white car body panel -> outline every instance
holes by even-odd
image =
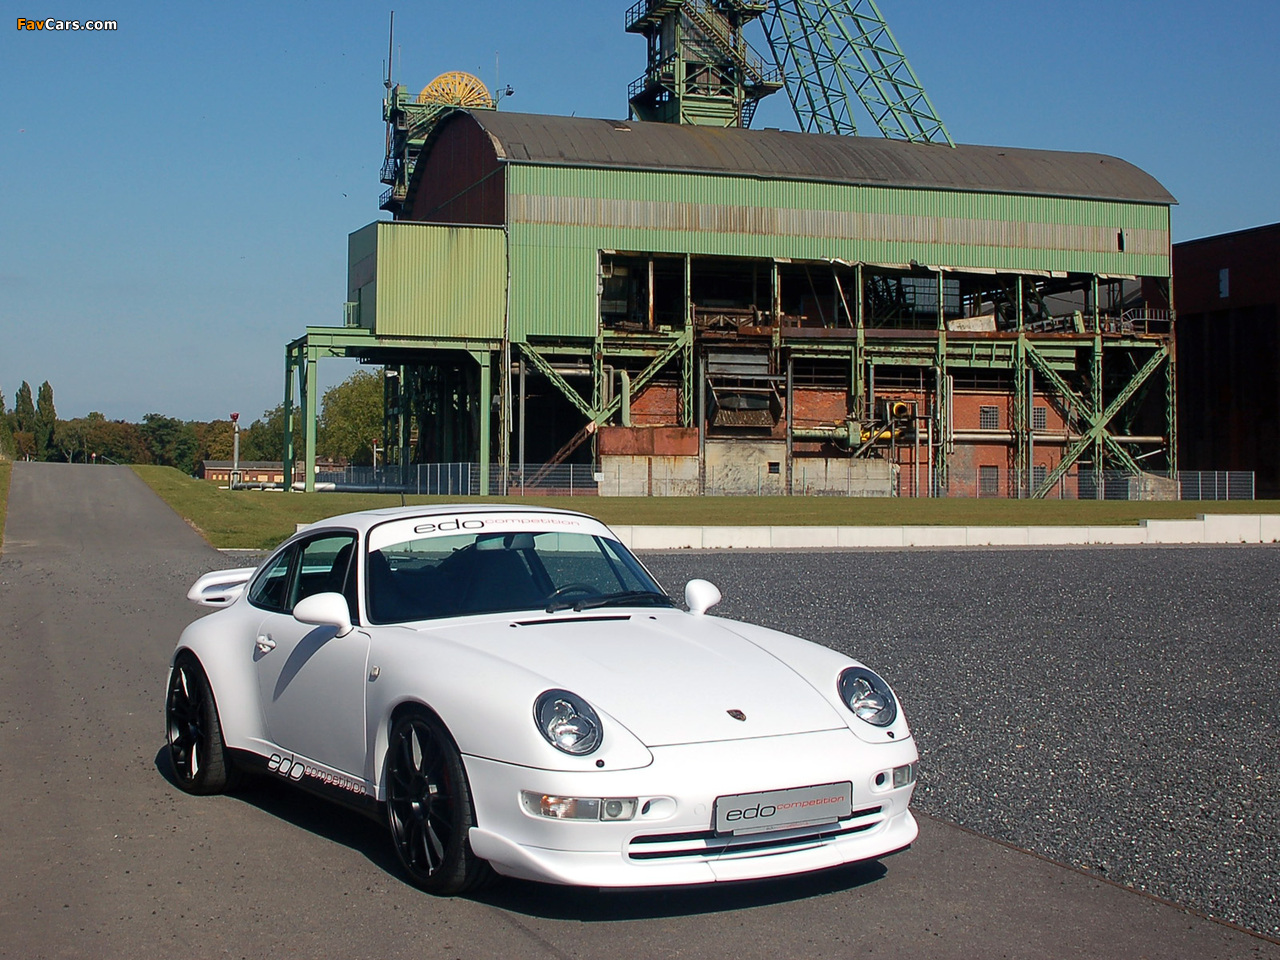
[[[370,624],[365,564],[357,565],[359,608],[349,634],[260,608],[248,600],[252,573],[243,569],[205,575],[190,589],[190,599],[224,608],[189,625],[177,646],[197,656],[214,692],[226,747],[274,774],[367,809],[386,798],[383,765],[393,713],[416,704],[438,715],[461,753],[476,812],[470,848],[502,874],[555,883],[629,887],[776,876],[886,855],[910,845],[918,831],[908,808],[915,782],[893,788],[892,770],[917,763],[917,749],[902,712],[885,728],[857,719],[840,698],[836,678],[857,663],[834,651],[763,627],[651,605],[490,613],[405,624]],[[518,507],[450,506],[391,509],[337,517],[308,527],[282,546],[336,532],[356,533],[359,555],[413,538],[527,530],[582,533],[616,542],[608,527],[584,515]],[[717,797],[849,782],[855,817],[836,826],[785,829],[751,837],[712,835],[711,820]],[[604,742],[591,754],[577,757],[554,748],[534,724],[533,702],[548,689],[565,689],[586,700],[600,717]],[[521,805],[521,791],[560,796],[637,798],[644,812],[627,821],[567,821],[533,815]],[[655,839],[697,834],[703,839]],[[701,586],[692,596],[712,598]]]

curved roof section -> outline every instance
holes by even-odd
[[[464,112],[488,134],[500,160],[512,163],[581,167],[675,171],[890,187],[932,189],[1094,199],[1169,205],[1177,202],[1156,179],[1125,160],[1098,154],[962,145],[954,147],[877,138],[813,134],[773,130],[729,129],[633,121],[619,121],[487,111]]]

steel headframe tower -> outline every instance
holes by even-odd
[[[784,86],[778,69],[749,46],[742,34],[742,26],[764,14],[768,5],[760,0],[639,0],[626,12],[626,31],[646,36],[648,50],[646,73],[630,85],[629,98],[633,115],[639,120],[724,127],[749,126],[758,101]]]
[[[860,100],[885,137],[955,145],[880,12],[874,0],[775,0],[762,23],[797,119],[804,131],[853,135],[858,132],[851,108],[855,99]]]

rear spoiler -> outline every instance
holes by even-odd
[[[256,568],[238,568],[233,570],[215,571],[204,575],[197,579],[187,593],[187,599],[203,605],[219,607],[229,605],[240,596]]]

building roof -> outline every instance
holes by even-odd
[[[489,136],[501,161],[541,165],[674,171],[877,186],[1080,198],[1169,205],[1177,202],[1156,179],[1125,160],[1099,154],[963,145],[954,147],[879,138],[726,128],[525,114],[483,110],[468,113]]]

